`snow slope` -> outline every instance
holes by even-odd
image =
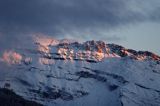
[[[35,49],[27,48],[23,48],[17,49],[10,51],[5,51],[0,60],[0,87],[4,87],[8,89],[12,89],[16,93],[26,99],[35,101],[47,106],[160,106],[160,57],[150,52],[144,51],[137,51],[125,48],[121,46],[113,44],[107,44],[101,41],[88,41],[83,43],[79,43],[74,41],[68,40],[57,40],[49,38],[46,39],[36,38],[33,47]]]

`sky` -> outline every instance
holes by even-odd
[[[160,0],[0,0],[0,51],[21,46],[26,46],[30,44],[34,35],[42,35],[51,36],[57,39],[73,39],[81,41],[92,40],[102,40],[108,43],[114,43],[119,44],[127,48],[138,50],[147,50],[156,53],[160,55],[160,11]]]

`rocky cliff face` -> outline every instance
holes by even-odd
[[[153,53],[146,51],[137,51],[125,48],[121,46],[113,44],[107,44],[102,41],[89,41],[82,43],[76,42],[72,40],[58,40],[47,38],[36,38],[32,49],[30,48],[23,48],[17,49],[10,51],[5,51],[0,60],[0,84],[1,88],[11,89],[16,93],[26,99],[35,101],[48,106],[73,106],[131,106],[159,106],[160,102],[160,57]]]

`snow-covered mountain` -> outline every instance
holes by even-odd
[[[121,46],[114,44],[107,44],[102,41],[89,41],[82,43],[77,42],[73,40],[57,40],[49,38],[36,37],[33,44],[33,48],[24,47],[22,48],[17,48],[13,50],[6,50],[1,57],[0,62],[0,87],[3,88],[11,89],[17,94],[28,100],[35,101],[42,104],[46,106],[160,106],[160,57],[153,53],[146,51],[137,51],[125,48]]]

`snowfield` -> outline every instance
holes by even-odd
[[[136,51],[132,50],[113,44],[106,44],[101,41],[89,41],[82,43],[72,41],[62,40],[60,41],[56,40],[48,39],[44,41],[40,39],[35,39],[35,49],[26,48],[16,49],[13,51],[7,51],[1,56],[0,63],[0,87],[3,88],[11,89],[17,94],[28,100],[35,101],[42,104],[46,106],[160,106],[160,57],[150,52]]]

